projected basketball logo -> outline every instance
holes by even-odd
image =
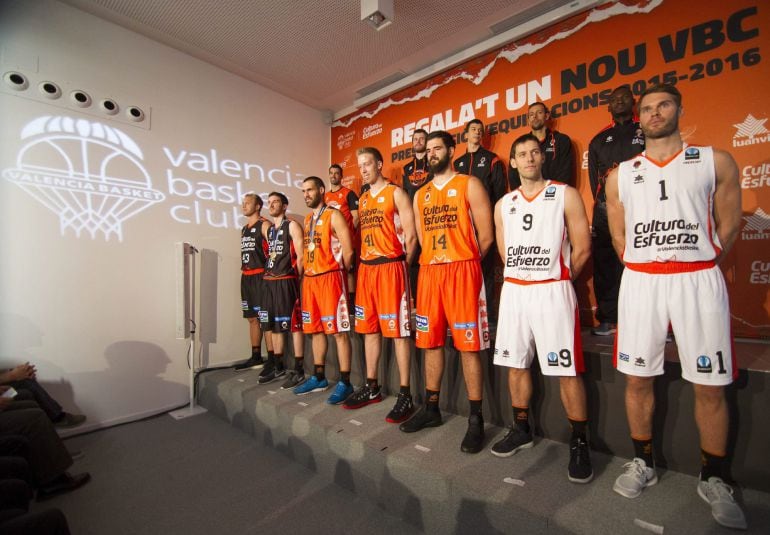
[[[152,187],[150,177],[142,165],[143,155],[138,145],[124,133],[116,128],[88,120],[59,116],[44,116],[31,121],[22,129],[20,137],[24,144],[17,154],[16,167],[3,170],[3,175],[60,217],[60,234],[72,230],[78,238],[85,232],[94,240],[100,234],[108,241],[114,236],[121,242],[123,238],[122,223],[140,212],[165,199],[165,195]]]

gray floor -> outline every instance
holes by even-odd
[[[331,483],[272,448],[263,445],[215,416],[203,414],[177,422],[166,415],[73,438],[66,441],[68,449],[84,451],[85,457],[74,464],[72,472],[89,471],[94,479],[83,488],[33,507],[37,509],[50,506],[63,509],[74,535],[160,534],[353,533],[379,534],[392,533],[417,534],[415,528],[388,514],[365,499]]]

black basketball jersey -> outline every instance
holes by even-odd
[[[278,227],[271,227],[268,231],[268,256],[266,262],[266,267],[265,278],[276,278],[297,277],[297,272],[296,267],[297,257],[289,230],[290,220],[285,218]]]
[[[245,224],[241,231],[241,239],[242,271],[247,271],[265,268],[266,253],[267,245],[262,234],[262,230],[263,220],[259,220],[252,228]]]

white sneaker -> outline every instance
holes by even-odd
[[[706,481],[699,481],[697,488],[699,496],[711,506],[712,515],[718,524],[730,528],[747,530],[747,523],[743,512],[733,496],[733,489],[721,479],[717,477],[711,477]]]
[[[639,496],[644,488],[654,485],[659,481],[653,467],[647,467],[644,460],[635,457],[631,462],[624,464],[625,472],[617,478],[612,489],[619,494],[627,498],[635,498]]]

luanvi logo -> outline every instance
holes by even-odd
[[[758,119],[749,113],[742,123],[732,125],[738,130],[733,137],[733,147],[739,147],[770,142],[770,132],[764,126],[768,118]]]
[[[121,242],[123,238],[123,222],[166,198],[162,192],[154,189],[149,175],[142,164],[143,154],[138,145],[121,130],[98,122],[61,116],[42,116],[24,126],[20,135],[23,144],[18,153],[15,167],[4,169],[2,175],[59,216],[61,235],[70,230],[79,238],[85,231],[93,240],[100,234],[108,241],[114,236]]]
[[[749,240],[766,239],[770,238],[770,215],[766,214],[760,206],[753,214],[747,216],[743,216],[745,223],[741,236],[743,240]]]

